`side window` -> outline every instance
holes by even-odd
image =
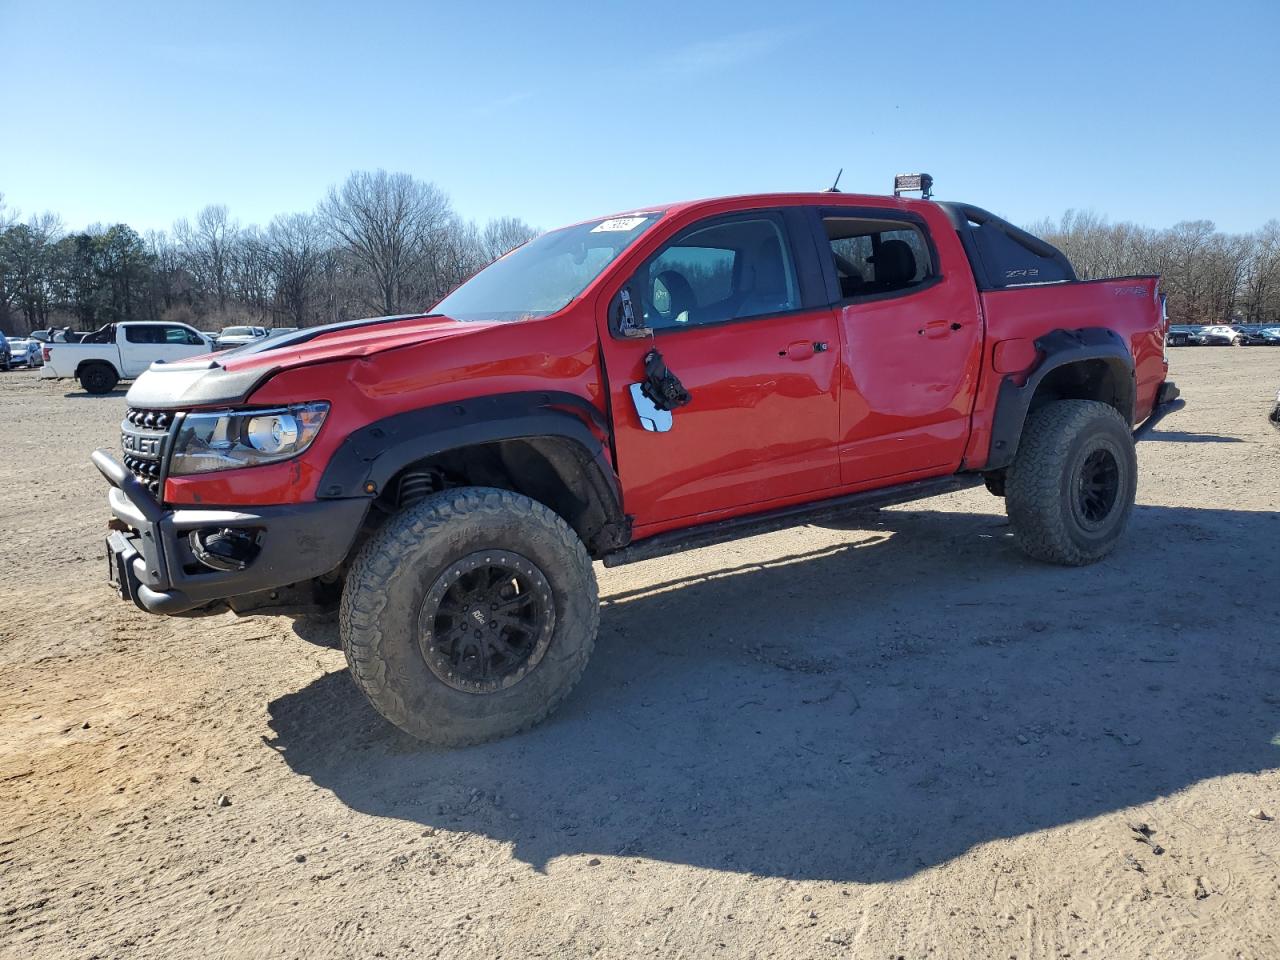
[[[165,343],[173,345],[200,345],[202,342],[193,332],[181,327],[164,327],[165,339]]]
[[[127,342],[139,344],[152,344],[160,342],[159,336],[160,328],[140,326],[129,326],[125,328],[125,335]]]
[[[978,222],[970,218],[968,226],[977,245],[993,286],[1001,287],[1028,283],[1064,281],[1076,279],[1064,257],[1056,259],[1037,252],[1018,240],[1014,235],[1002,229],[994,221]]]
[[[770,215],[696,225],[678,235],[641,269],[637,278],[646,324],[654,330],[715,323],[798,310],[801,303],[793,260],[780,222]]]
[[[823,221],[843,299],[906,291],[936,275],[929,244],[922,230],[914,224],[897,220],[879,220],[867,218],[828,216]]]

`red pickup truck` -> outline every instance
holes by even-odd
[[[340,601],[342,642],[356,682],[383,716],[417,737],[445,744],[475,743],[521,730],[543,718],[577,682],[594,644],[598,618],[593,558],[610,566],[806,521],[839,511],[898,503],[982,482],[1005,502],[1017,543],[1033,558],[1067,565],[1094,562],[1111,550],[1131,513],[1136,483],[1135,438],[1181,402],[1166,375],[1164,311],[1157,277],[1081,282],[1059,250],[979,208],[961,204],[826,192],[737,197],[646,208],[549,232],[503,257],[449,294],[429,314],[377,318],[311,329],[202,359],[154,366],[131,387],[123,430],[123,463],[101,450],[92,459],[110,483],[109,572],[122,597],[159,614],[285,612]]]

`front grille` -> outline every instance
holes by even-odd
[[[126,467],[158,500],[161,496],[161,489],[167,464],[168,440],[175,418],[174,412],[129,408],[121,425],[121,443],[124,463]]]

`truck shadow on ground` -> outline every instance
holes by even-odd
[[[1232,436],[1181,431],[1165,431],[1155,430],[1145,435],[1144,440],[1149,440],[1185,443],[1245,443],[1244,439]]]
[[[616,573],[605,575],[599,645],[581,686],[549,721],[528,734],[462,751],[429,748],[397,732],[376,716],[341,671],[270,703],[271,744],[292,768],[358,811],[509,841],[515,856],[539,868],[562,854],[627,855],[760,875],[852,881],[893,881],[959,856],[973,846],[1123,809],[1217,776],[1280,766],[1280,601],[1270,586],[1241,592],[1241,580],[1272,568],[1280,514],[1139,506],[1123,547],[1100,565],[1072,570],[1033,564],[1015,551],[1003,515],[887,510],[845,533],[814,531],[822,546],[788,557],[765,541],[741,545],[739,567],[664,579],[662,561],[649,561],[654,577],[610,591]]]

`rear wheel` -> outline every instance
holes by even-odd
[[[81,385],[88,393],[99,395],[108,393],[115,388],[119,381],[119,377],[114,368],[104,363],[93,363],[83,367],[78,376]]]
[[[378,712],[412,736],[443,745],[473,744],[516,733],[542,720],[575,686],[593,649],[598,622],[597,587],[589,556],[572,528],[546,506],[512,492],[489,488],[461,488],[435,494],[397,514],[365,545],[348,575],[342,599],[340,625],[343,647],[356,682]]]
[[[1097,401],[1065,400],[1044,405],[1029,416],[1006,480],[1006,507],[1017,542],[1028,555],[1044,561],[1068,565],[1083,565],[1099,560],[1112,550],[1128,522],[1136,492],[1136,456],[1131,432],[1123,417],[1112,407]]]

